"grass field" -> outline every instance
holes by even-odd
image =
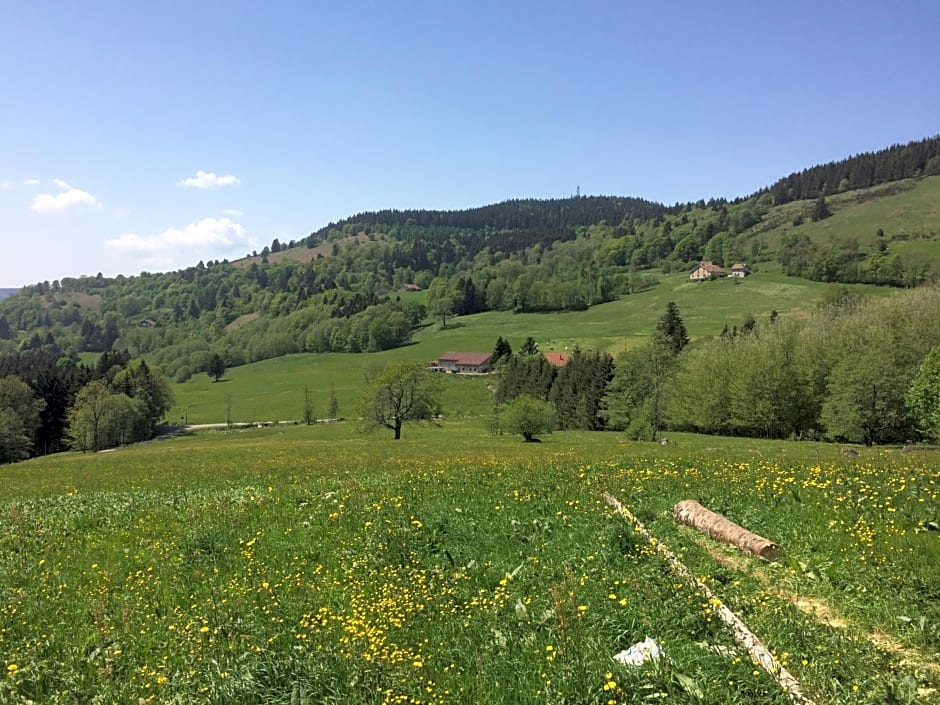
[[[306,385],[318,415],[324,417],[331,388],[335,388],[342,416],[354,416],[355,400],[364,386],[364,372],[374,366],[401,359],[429,361],[448,351],[492,351],[498,336],[504,336],[516,350],[528,336],[535,337],[541,351],[569,351],[576,347],[608,351],[616,355],[651,334],[670,301],[676,301],[691,336],[717,335],[725,324],[738,325],[750,315],[764,321],[774,309],[782,316],[807,316],[826,290],[833,285],[788,277],[769,267],[743,280],[727,279],[696,284],[688,281],[687,272],[662,276],[659,284],[649,290],[579,312],[528,314],[493,312],[456,318],[444,329],[433,323],[416,332],[412,345],[376,354],[307,354],[287,356],[230,369],[220,383],[213,383],[202,373],[185,383],[174,385],[175,404],[167,416],[173,423],[185,418],[189,423],[241,422],[301,419]],[[492,406],[484,379],[450,378],[443,408],[448,415],[488,414]],[[890,295],[890,289],[858,285],[851,287],[870,295]]]
[[[938,703],[940,638],[940,547],[936,530],[940,492],[937,452],[862,449],[850,459],[833,446],[676,435],[669,446],[625,443],[616,434],[558,433],[535,445],[486,434],[482,423],[464,420],[439,428],[409,427],[398,444],[381,434],[358,436],[346,423],[200,434],[93,455],[67,454],[0,469],[0,703],[324,703],[787,703],[787,695],[737,647],[704,599],[682,582],[601,498],[605,490],[619,497],[752,628],[818,703]],[[695,498],[782,545],[787,557],[778,565],[764,564],[674,524],[670,507],[684,498]],[[617,665],[611,656],[647,636],[661,643],[666,659],[637,668]]]

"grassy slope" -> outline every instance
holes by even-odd
[[[230,369],[222,382],[213,383],[202,373],[188,382],[174,387],[177,402],[167,417],[175,422],[185,415],[190,423],[225,422],[230,402],[232,421],[291,420],[301,417],[305,385],[312,395],[316,414],[324,417],[331,386],[335,386],[343,416],[354,416],[354,400],[363,386],[363,372],[373,366],[400,359],[431,360],[447,351],[491,351],[498,336],[504,336],[516,350],[527,336],[535,337],[541,350],[599,349],[618,354],[652,332],[668,301],[676,301],[691,336],[718,335],[723,325],[739,325],[749,314],[763,320],[775,309],[783,316],[806,316],[829,285],[786,277],[768,268],[742,281],[728,279],[698,284],[689,282],[685,273],[666,275],[655,288],[580,312],[529,314],[492,312],[454,319],[445,330],[432,323],[416,333],[413,345],[381,353],[359,354],[308,354],[288,356]],[[449,378],[444,410],[451,415],[487,413],[491,405],[486,378]],[[891,291],[872,287],[857,287],[862,291],[881,296]]]
[[[877,230],[881,227],[887,240],[895,240],[889,247],[897,253],[921,253],[934,259],[940,254],[940,176],[909,180],[828,196],[827,201],[833,213],[832,217],[813,223],[808,216],[814,201],[801,201],[774,208],[766,215],[763,222],[744,234],[758,237],[770,251],[775,252],[779,247],[781,237],[788,232],[802,233],[817,241],[844,240],[855,237],[864,251],[869,251],[877,245]],[[792,226],[793,218],[800,213],[806,214],[806,221],[800,226]]]
[[[412,346],[377,354],[296,355],[232,369],[220,384],[211,384],[203,374],[175,388],[177,403],[167,418],[182,419],[187,406],[189,422],[217,422],[226,420],[230,400],[232,421],[291,419],[300,417],[305,384],[313,395],[317,415],[324,415],[331,386],[335,385],[343,416],[354,415],[353,402],[362,386],[363,371],[371,366],[399,359],[431,360],[447,350],[490,351],[499,335],[507,338],[516,349],[528,335],[534,337],[542,350],[601,349],[617,354],[650,333],[669,300],[676,301],[692,337],[716,335],[724,325],[737,325],[749,315],[762,319],[775,309],[781,316],[806,316],[828,285],[783,276],[775,263],[760,263],[756,274],[743,281],[725,280],[700,284],[689,283],[685,272],[663,276],[656,288],[581,312],[526,314],[494,312],[456,319],[445,330],[432,323],[416,333]],[[890,241],[890,250],[940,260],[940,237],[940,177],[928,177],[833,195],[827,198],[834,215],[824,221],[793,227],[794,215],[811,210],[813,201],[795,202],[771,209],[760,224],[743,235],[745,239],[760,239],[766,255],[774,256],[783,235],[794,230],[817,240],[856,238],[864,250],[875,247],[877,229],[881,227]],[[450,380],[445,408],[451,413],[486,413],[490,404],[485,380]],[[297,248],[272,255],[272,260],[298,253],[311,257],[308,248]],[[859,287],[878,296],[891,293],[886,289]],[[427,292],[401,295],[423,301]]]

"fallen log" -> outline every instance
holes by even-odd
[[[719,599],[704,582],[697,577],[681,560],[661,542],[657,540],[634,514],[609,493],[604,493],[605,501],[623,517],[632,524],[636,532],[643,536],[660,556],[667,562],[675,573],[707,599],[709,606],[721,621],[728,626],[735,640],[744,647],[754,663],[760,665],[780,686],[794,705],[814,705],[814,701],[804,692],[800,683],[784,666],[777,661],[765,644],[748,628],[746,624]]]
[[[740,549],[769,561],[776,561],[781,555],[779,547],[771,541],[749,531],[719,514],[713,512],[694,500],[683,500],[674,506],[674,518],[679,522],[693,527],[721,542],[733,545]]]

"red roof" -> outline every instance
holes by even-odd
[[[545,359],[551,364],[558,367],[565,366],[568,362],[569,359],[567,353],[555,352],[546,352],[544,355]]]
[[[718,265],[712,262],[708,261],[703,261],[698,265],[705,270],[710,273],[723,273],[724,269]]]
[[[483,352],[448,352],[441,355],[438,359],[439,363],[444,361],[453,362],[458,365],[473,366],[482,366],[490,361],[492,354]]]

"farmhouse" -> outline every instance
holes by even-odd
[[[737,278],[744,278],[752,272],[746,263],[737,263],[732,266],[731,271],[731,276]]]
[[[492,354],[480,352],[448,352],[440,355],[432,369],[438,371],[456,373],[485,373],[489,371]]]
[[[402,285],[400,290],[404,292],[417,292],[422,290],[421,286],[414,283],[406,283]]]
[[[551,364],[557,367],[562,367],[566,366],[569,360],[567,353],[557,352],[546,352],[544,355],[545,359]]]
[[[689,278],[693,281],[700,281],[725,277],[729,275],[726,270],[710,261],[701,261],[697,267],[690,273]]]

